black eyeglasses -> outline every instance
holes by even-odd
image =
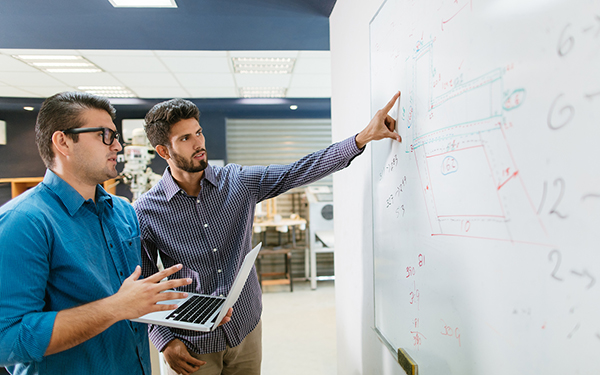
[[[109,146],[112,145],[115,139],[119,140],[120,136],[119,133],[109,128],[101,127],[94,127],[90,128],[74,128],[61,131],[65,134],[75,134],[91,132],[98,132],[102,131],[103,136],[102,140],[104,144]]]

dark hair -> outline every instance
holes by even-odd
[[[84,126],[81,114],[86,110],[91,109],[96,109],[105,110],[111,117],[114,121],[116,112],[114,108],[106,98],[97,96],[84,92],[63,92],[54,95],[46,99],[43,103],[38,114],[35,127],[36,144],[41,157],[47,168],[52,168],[54,163],[54,153],[52,147],[52,137],[55,132]],[[69,134],[76,143],[78,139],[78,134]]]
[[[182,120],[193,118],[199,121],[200,112],[196,105],[190,101],[178,98],[159,103],[152,107],[145,117],[145,123],[144,128],[147,136],[153,147],[160,145],[167,146],[169,143],[169,135],[172,125]]]

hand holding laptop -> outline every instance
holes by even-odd
[[[141,269],[138,265],[134,272],[125,280],[117,293],[108,298],[113,300],[115,309],[114,314],[121,319],[134,319],[149,313],[168,310],[172,310],[176,308],[177,304],[164,304],[160,302],[175,298],[186,298],[188,294],[179,292],[161,293],[163,291],[190,284],[192,279],[174,279],[159,283],[162,279],[178,272],[182,267],[181,263],[156,273],[140,281]]]

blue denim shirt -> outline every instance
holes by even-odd
[[[73,188],[49,169],[41,183],[0,208],[0,366],[6,366],[12,374],[151,374],[146,324],[120,321],[98,335],[68,350],[44,357],[50,340],[57,311],[78,306],[107,297],[117,292],[125,278],[129,276],[140,262],[140,233],[134,210],[129,203],[112,196],[98,186],[96,192],[96,203],[85,199]]]

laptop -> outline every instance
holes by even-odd
[[[262,243],[260,243],[246,255],[227,297],[223,297],[191,293],[184,299],[176,299],[158,302],[162,304],[177,304],[178,307],[174,310],[153,312],[132,320],[132,321],[189,330],[209,332],[215,330],[228,311],[236,302],[244,286],[260,250]],[[163,293],[170,293],[177,292],[171,290]]]

